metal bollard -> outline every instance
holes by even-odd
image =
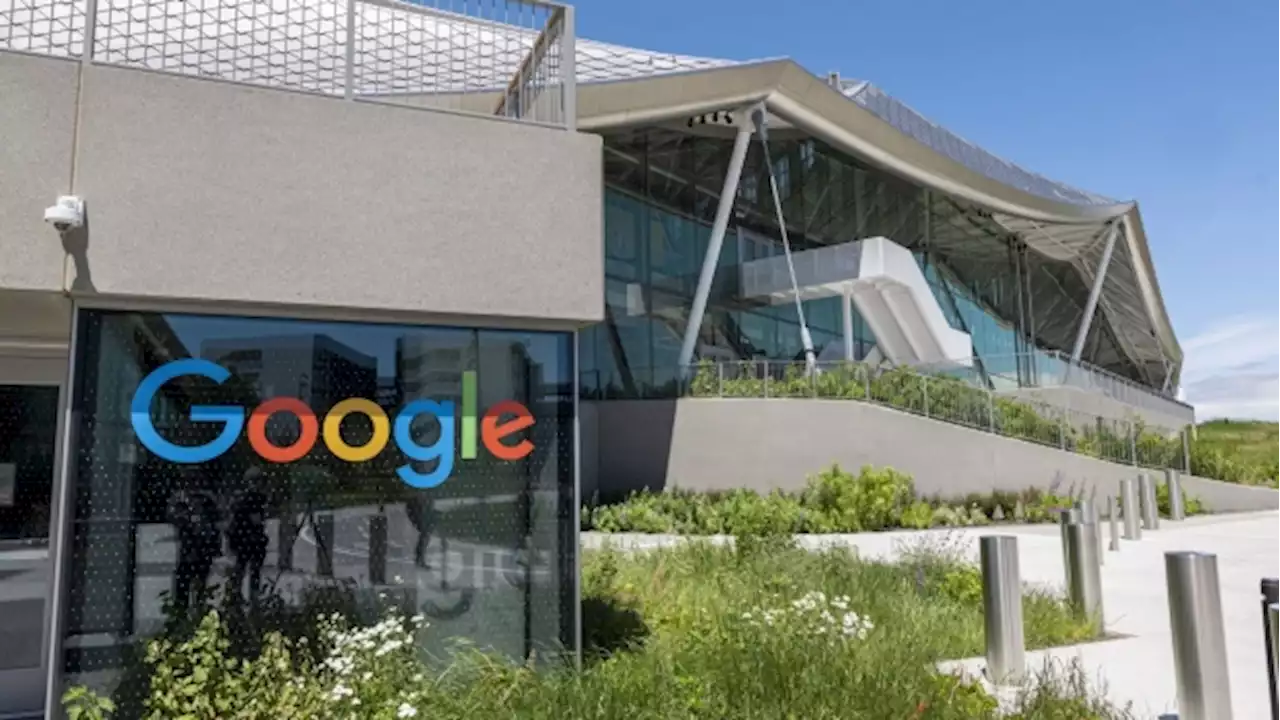
[[[1129,540],[1141,540],[1141,532],[1139,503],[1134,480],[1130,479],[1121,479],[1121,501],[1124,525],[1124,539]]]
[[[1165,554],[1165,564],[1179,714],[1180,720],[1229,720],[1232,715],[1224,626],[1216,555],[1194,552],[1170,552]]]
[[[1139,473],[1138,482],[1139,505],[1144,529],[1149,530],[1158,530],[1159,522],[1158,507],[1155,486],[1148,473]]]
[[[279,517],[277,528],[277,569],[284,571],[293,570],[294,547],[298,532],[298,523],[292,509],[286,506]]]
[[[1094,524],[1086,522],[1069,523],[1064,526],[1064,547],[1067,559],[1066,574],[1068,596],[1073,609],[1079,616],[1096,619],[1100,629],[1103,625],[1103,611],[1100,568],[1098,557],[1101,553],[1097,543],[1097,532]]]
[[[1166,486],[1169,493],[1170,517],[1170,521],[1180,521],[1185,519],[1185,512],[1181,488],[1180,478],[1180,474],[1177,470],[1171,469],[1166,469],[1165,473],[1166,479]]]
[[[327,513],[314,516],[313,521],[313,528],[315,536],[316,554],[316,574],[322,576],[333,577],[333,557],[335,533],[334,518],[332,514]]]
[[[980,538],[981,567],[983,582],[984,619],[988,678],[993,684],[1000,685],[1014,682],[1025,673],[1025,645],[1022,606],[1022,596],[1016,536],[985,536]]]
[[[1091,498],[1087,500],[1081,499],[1077,501],[1076,506],[1080,512],[1080,522],[1088,523],[1092,524],[1097,534],[1096,542],[1099,549],[1103,546],[1102,539],[1102,530],[1097,503]],[[1105,554],[1100,551],[1097,555],[1099,565],[1104,564]]]
[[[376,585],[386,585],[386,580],[388,537],[388,518],[385,512],[370,516],[369,525],[369,544],[368,567],[370,583]]]
[[[1060,510],[1059,515],[1060,533],[1063,558],[1063,564],[1069,578],[1069,560],[1067,552],[1067,526],[1073,523],[1079,523],[1081,520],[1081,514],[1079,508],[1074,508]]]
[[[1268,607],[1269,626],[1271,634],[1270,639],[1270,654],[1273,659],[1280,655],[1280,604],[1274,603]],[[1273,660],[1271,667],[1272,710],[1273,719],[1280,715],[1280,710],[1277,709],[1276,700],[1276,694],[1280,687],[1280,669]]]
[[[1280,601],[1280,581],[1276,578],[1263,578],[1260,583],[1260,590],[1262,598],[1265,652],[1270,689],[1271,713],[1273,720],[1280,718],[1280,708],[1277,701],[1277,683],[1280,683],[1280,648],[1276,644],[1277,630],[1276,603]]]
[[[1110,541],[1109,550],[1114,552],[1120,550],[1119,524],[1117,516],[1118,508],[1117,500],[1115,496],[1108,496],[1107,501],[1107,509]]]

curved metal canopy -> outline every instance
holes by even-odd
[[[598,131],[659,122],[763,100],[775,116],[812,136],[928,188],[965,200],[989,212],[992,220],[1023,239],[1029,247],[1045,257],[1071,263],[1087,288],[1097,277],[1109,225],[1119,222],[1121,233],[1103,282],[1098,310],[1106,316],[1121,348],[1153,388],[1176,385],[1182,354],[1163,304],[1136,203],[1117,201],[1037,175],[964,140],[866,82],[841,82],[838,89],[787,59],[658,73],[579,86],[579,128]]]

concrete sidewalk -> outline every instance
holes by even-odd
[[[1176,715],[1176,690],[1173,674],[1172,643],[1165,583],[1164,552],[1192,550],[1217,554],[1218,558],[1234,717],[1246,720],[1264,719],[1270,715],[1258,581],[1280,574],[1280,513],[1269,512],[1197,517],[1176,524],[1162,520],[1160,530],[1144,531],[1142,541],[1123,541],[1119,552],[1107,552],[1102,570],[1105,624],[1108,632],[1123,636],[1118,639],[1027,653],[1028,668],[1035,670],[1049,658],[1056,662],[1079,661],[1091,678],[1105,686],[1108,698],[1119,704],[1131,703],[1138,719]],[[979,537],[990,534],[1017,535],[1023,582],[1062,588],[1064,575],[1063,560],[1057,527],[1049,524],[798,537],[802,545],[813,548],[834,545],[854,546],[865,556],[892,559],[907,548],[922,543],[952,547],[977,561]],[[682,542],[677,536],[583,533],[583,548],[600,547],[605,541],[622,548],[647,549]],[[985,662],[981,657],[944,664],[980,675]]]

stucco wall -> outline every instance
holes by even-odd
[[[43,221],[43,210],[69,189],[75,118],[75,98],[78,63],[0,52],[0,224],[0,288],[28,290],[58,290],[62,289],[64,252],[58,236]]]
[[[597,491],[606,499],[643,487],[718,490],[745,487],[760,491],[803,488],[806,476],[834,462],[854,470],[863,465],[890,466],[913,475],[918,493],[926,495],[956,496],[969,493],[1056,486],[1065,492],[1072,484],[1088,493],[1096,485],[1098,494],[1117,493],[1120,479],[1135,477],[1139,469],[929,419],[865,403],[834,400],[784,399],[689,399],[665,401],[607,401],[588,403],[597,419],[596,480],[592,485],[584,474],[583,498]],[[1187,478],[1185,487],[1218,510],[1275,509],[1278,503],[1276,492]]]
[[[87,200],[89,223],[85,239],[71,244],[71,289],[80,294],[389,310],[463,317],[521,318],[569,326],[597,322],[603,315],[601,148],[599,137],[498,120],[272,90],[107,66],[85,67],[77,105],[75,63],[0,52],[0,129],[6,149],[0,175],[0,286],[61,290],[64,259],[57,234],[41,222],[42,209],[70,190]],[[77,109],[79,134],[73,144]]]

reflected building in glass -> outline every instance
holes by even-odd
[[[145,642],[218,608],[234,630],[283,622],[270,613],[328,611],[373,618],[387,602],[430,619],[424,649],[445,652],[457,637],[514,657],[572,651],[576,642],[575,528],[566,522],[574,507],[573,398],[543,378],[549,373],[562,383],[574,377],[571,334],[520,332],[85,310],[80,319],[79,373],[72,402],[79,419],[67,608],[63,645],[64,678],[106,689],[131,713],[143,697],[131,684]],[[284,463],[265,462],[244,432],[217,458],[194,464],[172,463],[141,445],[129,418],[132,394],[146,376],[169,363],[189,358],[209,359],[230,373],[222,382],[189,375],[165,384],[149,406],[150,419],[165,439],[188,448],[212,442],[210,424],[192,421],[195,406],[221,406],[249,410],[277,396],[301,400],[326,427],[330,410],[351,398],[374,400],[381,388],[393,387],[400,404],[387,410],[392,422],[405,404],[421,398],[462,404],[470,392],[480,412],[502,401],[515,401],[532,413],[534,426],[503,441],[532,443],[533,451],[517,461],[500,460],[484,444],[470,458],[430,415],[414,418],[410,432],[414,445],[439,449],[434,462],[409,459],[395,442],[379,441],[376,419],[354,412],[336,424],[342,445],[359,449],[382,443],[379,454],[356,463],[335,455],[331,439],[321,438],[300,460]],[[304,439],[298,415],[282,412],[269,418],[263,436],[275,447],[291,447]],[[437,487],[415,490],[395,475],[401,465],[428,472],[450,462],[450,477]]]

